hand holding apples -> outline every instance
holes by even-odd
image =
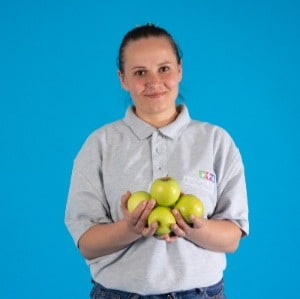
[[[146,199],[142,197],[146,195],[139,193],[137,194],[128,192],[122,196],[121,203],[121,209],[123,213],[124,217],[124,221],[126,222],[128,227],[130,231],[138,235],[141,235],[145,237],[152,236],[155,232],[157,228],[156,222],[149,226],[147,224],[147,220],[149,215],[153,209],[156,203],[154,199]],[[127,207],[130,206],[135,204],[135,208],[130,212]],[[132,201],[129,204],[130,197]],[[131,196],[134,194],[135,194],[132,198]]]
[[[172,234],[166,234],[159,237],[159,239],[163,240],[169,243],[175,242],[178,238],[184,238],[193,242],[197,239],[197,235],[199,234],[199,230],[201,230],[203,226],[203,221],[207,221],[205,219],[197,217],[193,215],[190,216],[190,220],[189,223],[185,221],[184,217],[183,217],[179,211],[176,208],[172,211],[174,215],[177,223],[172,225]]]
[[[162,235],[171,233],[171,226],[176,223],[176,219],[172,213],[170,208],[163,206],[159,206],[155,208],[154,208],[148,217],[148,224],[150,227],[152,223],[157,223],[158,226],[155,232],[156,235]]]
[[[175,207],[180,213],[186,222],[191,224],[192,222],[190,218],[192,214],[193,215],[199,218],[203,217],[204,211],[204,207],[202,201],[195,196],[191,194],[183,194],[176,203]]]
[[[165,234],[160,236],[159,239],[164,240],[169,243],[175,242],[178,237],[183,237],[187,239],[193,239],[195,234],[197,230],[201,228],[203,219],[201,219],[204,213],[204,207],[202,201],[195,196],[191,194],[182,194],[176,203],[174,208],[172,212],[175,217],[176,223],[171,225],[172,234]]]
[[[132,193],[129,198],[127,202],[127,206],[128,210],[130,213],[134,211],[137,207],[140,204],[145,201],[151,200],[149,199],[151,198],[150,194],[144,191],[137,191],[133,193]]]
[[[129,213],[136,217],[140,218],[142,221],[139,225],[143,224],[144,226],[148,223],[148,227],[152,227],[156,226],[155,234],[168,241],[174,240],[169,236],[174,227],[174,232],[177,237],[183,237],[187,228],[194,224],[194,221],[192,221],[191,216],[201,218],[204,213],[204,206],[200,199],[191,194],[181,194],[180,186],[174,178],[168,177],[164,177],[155,180],[151,185],[150,190],[150,194],[144,191],[139,191],[132,193],[127,202],[127,208]],[[157,206],[149,204],[151,198],[155,199]],[[172,214],[171,208],[175,208],[175,209]]]

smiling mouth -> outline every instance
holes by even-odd
[[[159,98],[165,95],[167,93],[165,92],[157,92],[155,93],[145,94],[146,97],[156,99],[154,98]]]

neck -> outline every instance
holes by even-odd
[[[146,115],[136,110],[135,111],[136,115],[144,121],[156,128],[161,128],[173,122],[176,118],[178,114],[178,112],[176,108],[176,106],[174,106],[174,109],[162,113],[152,114],[151,115],[147,114]]]

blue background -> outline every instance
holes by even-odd
[[[165,27],[173,34],[183,51],[184,78],[180,89],[190,110],[192,117],[220,125],[230,132],[242,152],[246,169],[250,209],[251,235],[243,240],[237,252],[228,256],[228,268],[225,274],[228,299],[293,298],[297,294],[299,262],[299,132],[300,6],[298,1],[257,1],[166,1],[62,1],[54,0],[34,1],[0,0],[0,84],[1,183],[0,298],[87,298],[91,286],[88,268],[75,247],[64,225],[64,212],[73,158],[89,133],[103,124],[122,117],[129,102],[128,96],[121,88],[116,75],[116,61],[118,46],[125,32],[139,24],[150,22]]]

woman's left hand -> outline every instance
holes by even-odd
[[[164,240],[169,243],[175,242],[178,238],[184,238],[190,235],[193,229],[199,229],[201,226],[201,219],[194,216],[191,216],[192,224],[187,224],[177,209],[173,209],[172,212],[175,217],[176,221],[176,224],[171,225],[172,233],[159,236],[158,239],[163,240]]]
[[[192,242],[198,246],[214,251],[221,252],[232,252],[236,250],[239,244],[240,239],[242,236],[242,231],[236,224],[229,220],[215,219],[209,219],[199,218],[192,215],[190,216],[191,224],[186,223],[178,210],[175,209],[172,211],[176,220],[176,224],[171,225],[172,233],[170,234],[166,234],[159,237],[159,239],[164,240],[169,243],[175,242],[179,238],[184,238]]]

